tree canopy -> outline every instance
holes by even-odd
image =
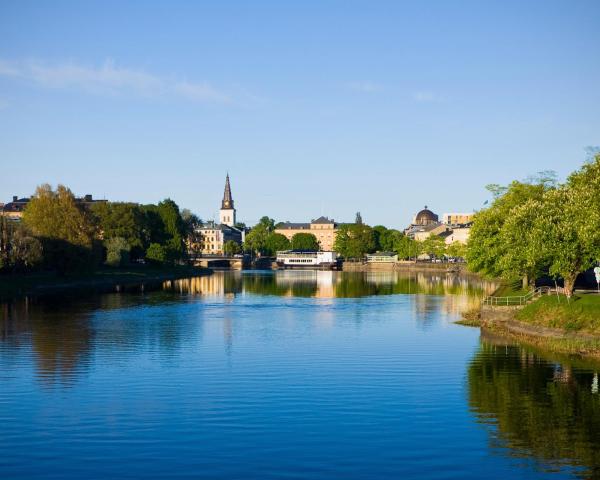
[[[314,251],[320,251],[320,246],[316,236],[310,233],[296,233],[292,238],[291,242],[291,246],[293,250]]]

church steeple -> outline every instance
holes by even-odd
[[[234,207],[234,203],[232,197],[230,183],[229,176],[227,173],[224,194],[222,202],[222,209],[233,209]]]
[[[220,223],[231,227],[235,226],[236,222],[236,211],[234,207],[234,202],[232,197],[230,184],[229,175],[227,174],[222,204],[219,215]]]

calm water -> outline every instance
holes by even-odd
[[[600,400],[595,364],[540,354],[452,323],[493,285],[463,277],[440,275],[359,274],[288,272],[218,273],[212,276],[166,283],[163,291],[24,302],[0,306],[0,478],[178,478],[235,479],[244,478],[353,479],[412,478],[589,478],[600,475]]]

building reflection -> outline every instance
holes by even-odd
[[[504,455],[530,460],[539,468],[549,471],[568,470],[583,478],[600,478],[600,396],[598,392],[598,363],[568,358],[552,358],[538,352],[510,344],[505,340],[483,333],[479,349],[468,367],[469,404],[478,421],[487,427],[493,448]]]

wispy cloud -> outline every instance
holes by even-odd
[[[414,101],[421,103],[433,103],[440,102],[441,98],[433,92],[429,91],[417,91],[419,92],[414,92],[412,96]]]
[[[45,88],[60,89],[73,89],[93,94],[120,95],[150,97],[156,97],[177,96],[195,102],[231,103],[232,97],[206,82],[197,83],[160,76],[137,69],[118,66],[113,60],[108,60],[99,66],[84,65],[71,62],[57,64],[53,64],[36,61],[17,61],[11,62],[0,59],[0,77],[16,78],[33,83]]]
[[[382,91],[383,89],[382,85],[376,83],[370,82],[366,82],[351,82],[346,85],[349,89],[354,91],[366,93],[373,93]]]

